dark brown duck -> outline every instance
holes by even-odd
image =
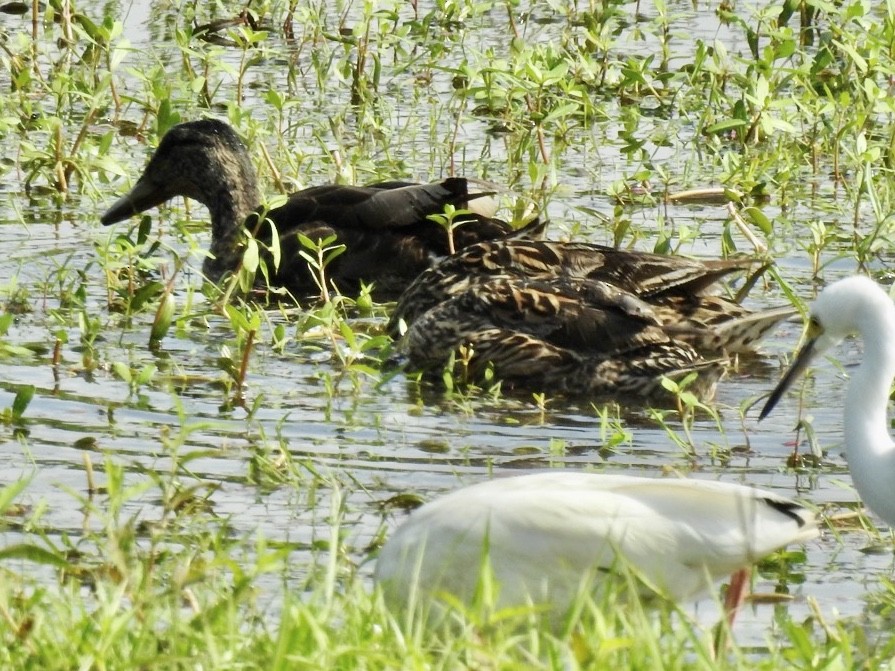
[[[483,194],[470,193],[468,179],[449,178],[429,184],[388,182],[367,186],[328,185],[309,188],[291,195],[285,204],[266,212],[266,218],[275,225],[281,250],[280,266],[274,270],[271,255],[264,253],[272,286],[282,287],[299,296],[318,291],[313,276],[300,252],[299,232],[314,240],[334,236],[347,248],[327,269],[327,278],[341,290],[353,294],[362,283],[374,283],[378,297],[396,296],[408,283],[436,259],[452,252],[448,232],[427,217],[443,212],[447,204],[461,209],[472,208]],[[109,225],[156,206],[178,195],[195,199],[209,208],[212,230],[210,253],[202,268],[209,281],[217,282],[241,265],[247,232],[257,238],[263,250],[271,244],[271,226],[260,220],[258,205],[261,201],[256,175],[245,146],[230,126],[218,120],[208,119],[177,124],[166,133],[135,186],[101,217],[102,224]],[[453,247],[458,250],[476,242],[517,234],[509,224],[481,213],[463,215],[464,223],[453,230]],[[526,231],[540,231],[536,222],[526,227]]]

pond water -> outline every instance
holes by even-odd
[[[86,522],[79,497],[87,496],[86,456],[102,482],[104,458],[123,466],[129,483],[145,479],[144,467],[164,471],[171,458],[166,443],[179,443],[178,453],[204,452],[188,465],[196,479],[216,486],[209,500],[237,536],[262,537],[295,544],[295,575],[306,572],[312,543],[330,537],[329,514],[334,492],[342,497],[348,546],[359,563],[384,522],[379,504],[402,491],[428,498],[487,477],[552,466],[660,476],[669,466],[697,477],[750,483],[836,511],[857,505],[840,450],[843,374],[861,358],[858,345],[848,342],[836,354],[846,369],[821,361],[802,397],[803,415],[811,415],[817,442],[829,452],[821,469],[787,470],[799,405],[792,394],[760,425],[753,409],[741,423],[739,409],[770,391],[780,374],[779,361],[796,348],[802,324],[784,323],[768,341],[761,360],[721,383],[716,397],[721,426],[702,416],[693,427],[696,454],[686,454],[642,408],[621,408],[619,421],[631,438],[607,452],[596,410],[587,403],[552,400],[544,411],[524,399],[450,399],[400,376],[381,383],[373,377],[344,375],[331,341],[313,332],[298,334],[284,352],[271,348],[271,326],[266,325],[252,358],[245,393],[251,411],[226,407],[219,358],[236,341],[227,319],[210,315],[180,322],[155,353],[146,346],[152,313],[128,319],[110,312],[102,256],[113,236],[128,231],[128,223],[108,231],[99,224],[99,214],[138,177],[150,150],[132,138],[118,137],[109,151],[130,174],[101,187],[106,196],[70,197],[61,205],[49,198],[26,196],[21,172],[7,171],[0,203],[0,235],[9,252],[0,259],[0,274],[10,294],[18,287],[30,304],[6,334],[7,344],[40,345],[35,356],[9,355],[0,359],[0,407],[9,407],[20,384],[37,388],[20,426],[0,427],[3,483],[29,476],[25,502],[45,507],[41,522],[57,534],[77,539]],[[572,139],[553,179],[564,187],[550,197],[547,209],[555,235],[610,243],[612,234],[585,209],[612,216],[615,205],[607,195],[608,186],[633,172],[616,139],[624,111],[609,103],[610,114],[585,136]],[[891,574],[892,554],[864,553],[868,535],[856,531],[807,543],[805,560],[790,568],[800,579],[785,586],[797,598],[785,606],[797,620],[810,614],[809,596],[826,615],[860,616],[880,577]],[[437,71],[427,95],[413,94],[413,77],[383,62],[383,81],[393,95],[384,118],[386,135],[409,140],[389,157],[407,176],[420,179],[438,178],[449,161],[446,148],[430,141],[450,134],[451,115],[443,112],[437,96],[449,97],[449,75]],[[130,45],[116,71],[122,94],[141,95],[139,72],[165,62],[176,78],[180,52],[170,30],[178,21],[176,5],[134,2],[114,4]],[[344,74],[341,83],[288,110],[289,142],[304,159],[286,179],[302,186],[330,181],[339,173],[331,154],[344,140],[317,136],[327,117],[347,118]],[[641,237],[638,247],[649,250],[659,219],[666,230],[700,230],[680,251],[696,256],[717,257],[728,221],[723,205],[636,206],[627,212]],[[723,43],[732,54],[746,48],[741,32],[720,24],[712,7],[673,2],[674,61],[685,61],[694,40]],[[464,149],[458,171],[509,183],[505,165],[510,149],[483,121],[468,115],[460,136]],[[259,486],[245,476],[258,456],[274,453],[280,445],[330,482],[297,496],[293,487]],[[716,186],[714,175],[684,150],[694,128],[678,118],[674,143],[652,147],[652,161],[683,186]],[[274,33],[264,57],[247,70],[244,106],[257,114],[273,115],[263,96],[268,87],[284,86],[289,47]],[[56,315],[67,312],[60,300],[60,283],[83,291],[84,314],[96,321],[96,369],[85,367],[84,331],[75,320],[56,325]],[[500,8],[479,19],[466,44],[476,51],[506,50],[506,11]],[[835,189],[821,184],[822,198],[806,193],[786,215],[795,224],[836,216]],[[779,271],[807,300],[815,290],[805,253],[780,247]],[[748,608],[737,626],[740,643],[759,646],[774,628],[773,606]],[[186,216],[182,200],[151,214],[155,232],[177,253],[188,248],[174,223]],[[527,41],[554,41],[562,20],[545,5],[520,25]],[[220,47],[217,101],[232,101],[242,51]],[[114,362],[159,368],[154,380],[134,391],[111,370]],[[190,299],[201,305],[198,277],[184,272],[174,286],[180,312]],[[641,54],[659,49],[654,37],[634,38],[630,22],[616,49]],[[787,303],[775,282],[754,290],[749,304],[756,308]],[[363,13],[362,2],[333,7],[329,20],[349,25]],[[151,520],[159,502],[151,496],[132,499],[128,513]],[[712,599],[693,604],[695,616],[711,623],[718,613]],[[308,64],[295,88],[310,92],[319,86],[314,69]],[[853,264],[839,261],[824,269],[827,282],[855,270]],[[756,578],[756,591],[773,591],[780,577],[769,573]],[[270,312],[269,319],[293,332],[294,313]],[[124,116],[139,124],[144,113],[136,103],[126,107]],[[53,363],[54,333],[65,331],[58,364]],[[191,101],[181,99],[183,119],[202,114]],[[191,202],[188,216],[203,223],[205,210]],[[764,211],[773,218],[780,208],[772,199]],[[643,5],[644,23],[655,18],[655,10]],[[311,116],[313,133],[298,127]],[[107,121],[96,121],[100,133],[109,132]],[[656,116],[655,130],[672,123]],[[298,59],[310,63],[310,47]],[[401,516],[386,516],[390,528]]]

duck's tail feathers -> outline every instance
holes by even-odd
[[[729,353],[754,353],[761,340],[781,322],[799,314],[791,305],[753,312],[730,320],[715,326],[716,333],[724,343],[723,349]]]

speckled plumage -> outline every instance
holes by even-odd
[[[627,395],[646,397],[662,391],[661,377],[679,379],[694,371],[700,375],[691,390],[708,399],[724,369],[720,359],[705,359],[687,342],[669,337],[662,328],[653,309],[644,302],[603,282],[582,282],[567,286],[562,280],[545,281],[496,278],[450,298],[424,313],[412,324],[401,344],[412,365],[426,369],[443,365],[457,348],[464,347],[466,352],[455,360],[455,373],[471,380],[480,380],[489,368],[507,388],[586,396]]]
[[[455,350],[465,348],[457,374],[476,380],[489,368],[510,388],[578,395],[623,395],[650,396],[661,388],[661,377],[680,378],[696,371],[699,375],[692,390],[705,397],[711,396],[728,354],[750,352],[765,333],[796,311],[789,307],[753,312],[725,297],[706,293],[712,284],[729,273],[748,270],[753,263],[743,260],[696,260],[617,250],[596,245],[542,241],[508,240],[479,243],[449,257],[422,273],[401,296],[388,328],[395,335],[406,329],[402,345],[412,367],[429,369],[444,365]]]
[[[392,319],[392,329],[402,319],[409,325],[421,314],[445,299],[496,277],[545,280],[555,278],[600,280],[611,284],[636,296],[653,301],[674,296],[701,295],[707,288],[729,273],[748,271],[755,264],[748,259],[712,260],[705,261],[617,249],[600,245],[539,240],[505,240],[474,244],[442,260],[417,278],[402,295]]]

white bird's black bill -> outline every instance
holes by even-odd
[[[818,352],[816,347],[818,338],[812,337],[807,340],[797,354],[793,363],[778,383],[770,395],[759,415],[759,420],[763,420],[774,408],[782,396],[791,386],[797,378],[801,375]]]

